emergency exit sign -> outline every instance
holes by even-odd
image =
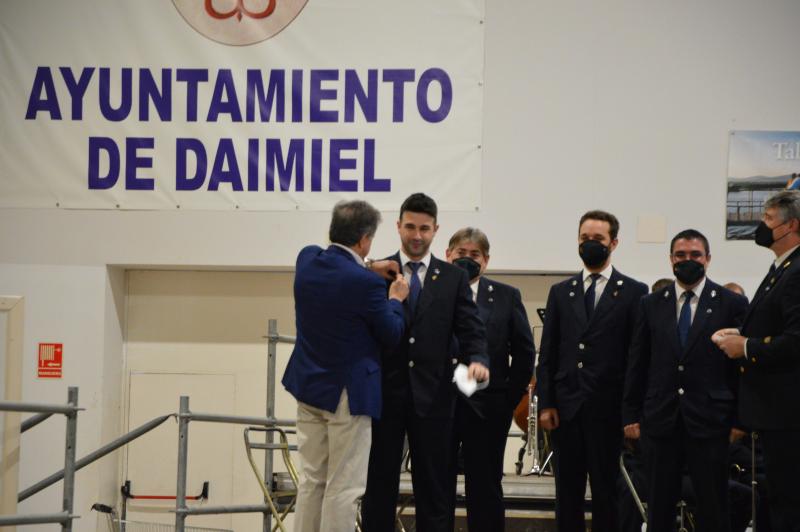
[[[62,378],[63,352],[63,344],[57,343],[40,343],[38,354],[38,378]]]

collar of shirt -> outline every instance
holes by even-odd
[[[698,300],[701,295],[703,290],[706,283],[706,277],[704,276],[702,280],[693,288],[691,290]],[[681,305],[682,303],[681,299],[686,290],[676,281],[674,284],[675,290],[676,299]]]
[[[692,322],[699,303],[700,296],[701,296],[705,286],[707,278],[704,276],[702,280],[693,288],[691,290],[694,295],[690,303],[691,317]],[[687,290],[680,286],[677,280],[674,284],[676,299],[677,315],[679,319],[683,303],[682,297]]]
[[[784,254],[779,257],[778,256],[774,262],[776,268],[780,267],[783,262],[800,246],[796,246],[786,251]]]
[[[607,267],[603,271],[599,272],[601,277],[596,282],[604,284],[609,280],[613,270],[613,267],[610,262]],[[584,290],[586,290],[591,283],[591,273],[585,267],[582,272],[582,277],[584,285]]]
[[[363,267],[367,267],[364,261],[355,251],[348,247],[338,243],[331,243],[331,245],[338,247],[345,250],[351,254],[354,258],[357,264],[361,265]]]
[[[420,275],[425,272],[426,272],[430,264],[432,254],[429,251],[421,260],[413,262],[421,262],[422,264],[419,271]],[[410,267],[407,266],[408,262],[412,262],[409,257],[400,249],[399,254],[400,260],[403,267],[408,269],[410,274]]]
[[[472,291],[473,299],[474,302],[478,301],[477,300],[478,293],[480,282],[480,275],[474,282],[470,283],[470,287]]]
[[[426,274],[430,264],[432,254],[429,252],[418,262],[422,263],[417,272],[421,286],[424,287]],[[412,271],[408,263],[412,260],[400,249],[399,254],[405,279],[410,283],[411,279]]]

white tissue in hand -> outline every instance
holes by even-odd
[[[468,376],[468,367],[463,364],[458,364],[454,371],[453,380],[456,384],[458,388],[466,397],[470,397],[476,391],[486,388],[489,383],[488,379],[480,383],[474,379]]]

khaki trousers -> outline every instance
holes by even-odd
[[[371,418],[367,416],[351,416],[346,390],[343,390],[336,412],[332,413],[298,401],[297,427],[298,451],[301,462],[301,471],[294,525],[294,532],[352,532],[355,528],[358,499],[362,496],[365,490],[371,439]]]

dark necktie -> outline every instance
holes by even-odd
[[[596,286],[597,280],[602,276],[598,273],[590,273],[591,283],[584,295],[586,312],[587,318],[591,319],[595,307],[596,293]]]
[[[414,262],[410,261],[407,263],[411,270],[411,276],[409,286],[408,304],[412,315],[414,313],[418,299],[422,289],[422,285],[418,273],[418,271],[422,264],[421,262]]]
[[[691,301],[694,296],[693,291],[686,291],[684,294],[684,301],[680,311],[678,323],[678,331],[681,347],[685,349],[688,336],[691,325]]]
[[[756,294],[755,294],[751,303],[754,302],[758,298],[760,298],[766,288],[770,286],[770,281],[775,273],[777,269],[774,262],[772,262],[769,269],[768,273],[762,281],[757,290]]]

